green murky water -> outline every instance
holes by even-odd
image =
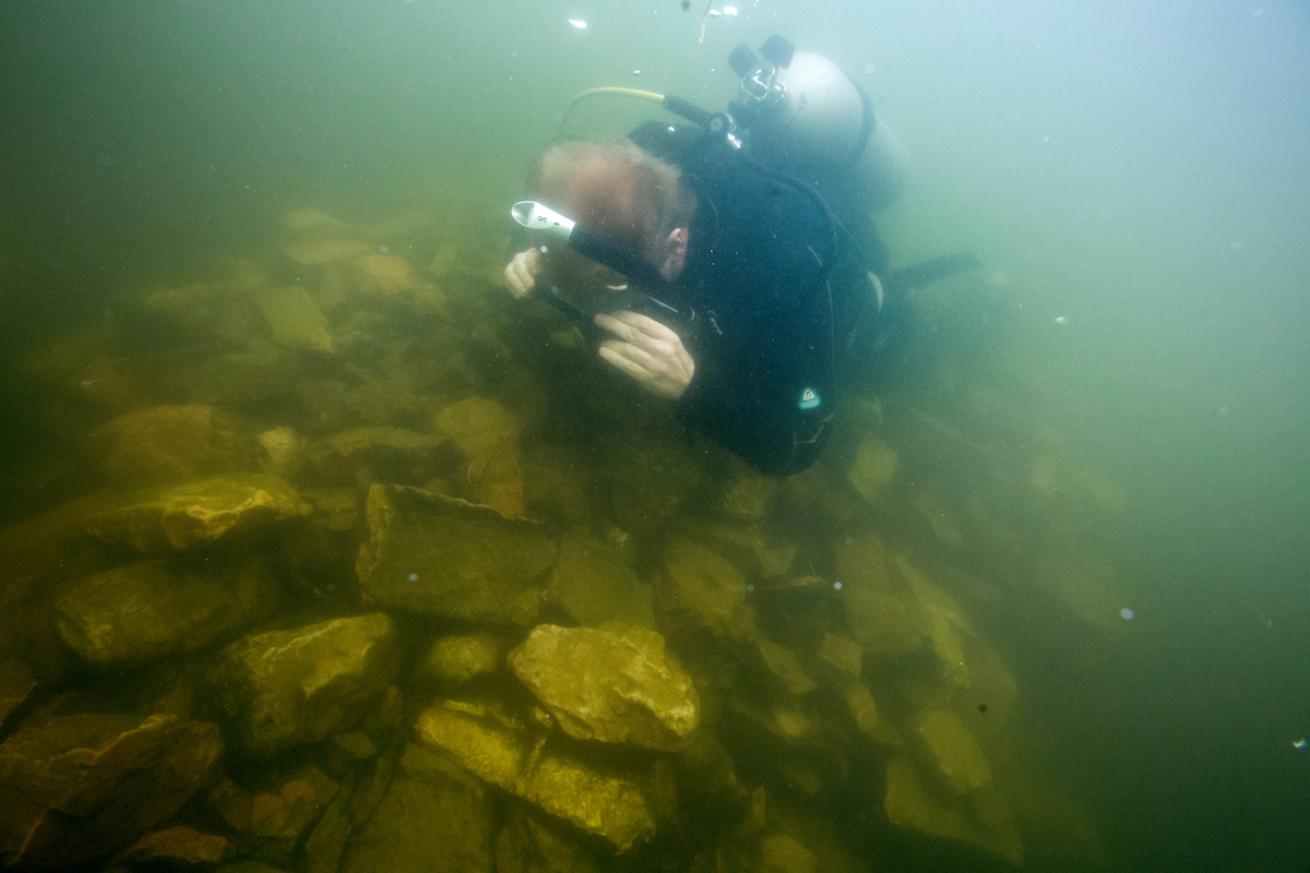
[[[1308,301],[1310,15],[1301,4],[1114,3],[1108,6],[749,2],[702,22],[701,3],[370,4],[126,3],[0,6],[0,298],[3,302],[0,692],[0,858],[23,869],[142,867],[158,857],[303,870],[920,870],[939,869],[1290,870],[1310,865],[1307,665]],[[726,52],[776,31],[835,60],[861,84],[910,150],[913,175],[902,199],[876,218],[896,266],[971,251],[983,269],[917,291],[909,362],[848,402],[832,444],[814,470],[778,483],[754,476],[598,367],[550,309],[513,303],[497,283],[509,235],[507,208],[573,94],[601,83],[653,89],[719,108],[733,95]],[[656,698],[649,711],[588,721],[568,698],[633,682]],[[629,103],[596,103],[570,119],[575,133],[615,137],[647,115]],[[529,632],[537,624],[594,629],[612,620],[659,630],[669,662],[644,632]],[[643,652],[641,678],[622,671],[618,650]],[[61,775],[75,758],[94,775],[79,789]],[[152,800],[124,804],[128,784]]]

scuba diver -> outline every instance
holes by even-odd
[[[886,307],[888,258],[870,214],[894,201],[903,185],[904,152],[858,85],[831,62],[775,36],[763,43],[760,57],[744,45],[733,51],[729,62],[740,80],[738,95],[725,112],[711,114],[677,97],[613,88],[592,89],[577,99],[616,92],[658,101],[687,123],[646,122],[618,143],[558,142],[538,157],[529,182],[530,200],[515,204],[511,214],[532,240],[506,266],[505,279],[516,298],[541,297],[577,321],[598,345],[598,356],[653,394],[670,400],[680,418],[769,475],[789,475],[808,468],[826,443],[837,407],[839,372],[866,353]]]

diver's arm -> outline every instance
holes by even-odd
[[[595,324],[615,336],[600,342],[598,353],[602,359],[630,377],[650,393],[667,399],[676,400],[684,395],[695,375],[695,362],[677,333],[665,325],[647,316],[629,311],[595,315]]]

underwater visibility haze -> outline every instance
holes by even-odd
[[[1310,344],[1310,9],[1304,2],[817,2],[794,0],[283,3],[13,1],[0,5],[0,723],[0,865],[12,870],[455,871],[1310,870]],[[674,95],[717,113],[738,95],[728,53],[775,35],[832,60],[856,82],[907,151],[905,190],[873,218],[897,272],[949,255],[976,267],[904,290],[893,354],[843,396],[829,445],[805,473],[768,478],[681,423],[604,363],[560,312],[504,288],[513,221],[534,158],[558,136],[614,140],[648,119],[676,120],[653,103],[619,96],[569,102],[602,84]]]

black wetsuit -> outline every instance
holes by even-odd
[[[637,129],[628,137],[646,151],[683,169],[684,179],[698,197],[698,210],[690,230],[686,267],[676,282],[696,316],[691,325],[676,326],[697,365],[692,383],[677,405],[682,418],[768,475],[784,475],[802,471],[815,460],[827,439],[837,403],[836,375],[851,329],[870,297],[867,271],[882,272],[873,225],[849,229],[835,217],[833,206],[801,182],[760,167],[701,130],[651,122]],[[853,237],[866,236],[876,251],[871,259]],[[846,217],[861,222],[853,208]]]

